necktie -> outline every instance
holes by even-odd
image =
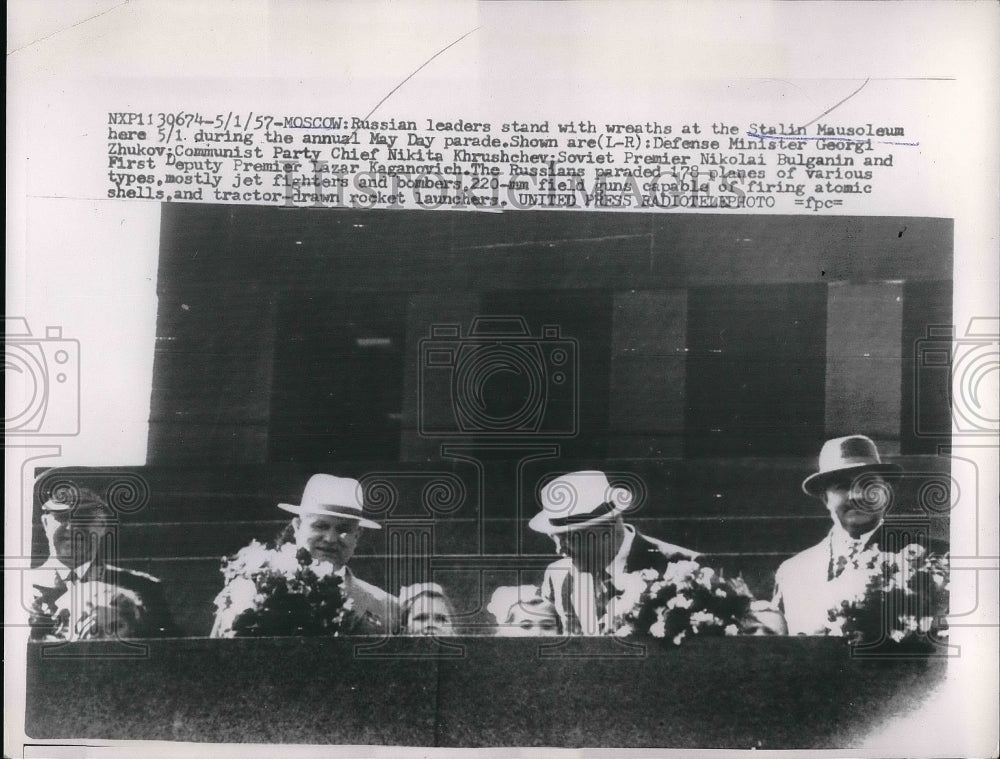
[[[860,541],[852,541],[849,549],[848,560],[854,570],[859,568],[859,563],[858,559],[861,549],[861,545]]]
[[[568,572],[563,587],[562,600],[565,613],[564,626],[567,635],[598,635],[606,631],[601,623],[610,604],[613,612],[613,600],[617,593],[611,576],[606,572],[602,572],[597,575],[587,572],[573,570]]]
[[[846,551],[841,553],[836,560],[833,575],[834,578],[839,577],[849,566],[853,569],[859,569],[859,556],[862,549],[862,541],[850,540],[846,547]]]

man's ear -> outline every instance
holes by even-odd
[[[301,525],[301,517],[297,515],[292,519],[293,530],[298,531]]]

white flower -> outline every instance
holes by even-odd
[[[666,609],[672,609],[676,608],[683,609],[691,608],[693,601],[688,597],[681,594],[677,594],[668,599],[666,603]]]
[[[713,580],[715,576],[715,570],[709,567],[701,567],[697,574],[698,583],[707,589],[711,589],[713,584]]]
[[[846,620],[843,616],[839,616],[834,621],[826,623],[827,634],[834,637],[843,637],[844,633],[843,630],[843,626]]]
[[[927,565],[927,553],[925,548],[918,544],[909,544],[899,551],[894,557],[896,565],[902,576],[901,581],[907,584],[911,582],[916,572],[923,570]]]
[[[721,588],[716,588],[714,592],[714,595],[718,597],[725,598],[727,595],[725,589]]]
[[[318,579],[322,579],[334,574],[335,570],[333,564],[325,560],[312,563],[309,567],[316,575]]]
[[[228,606],[242,610],[252,608],[255,606],[259,596],[255,583],[247,577],[236,577],[227,586],[223,593],[228,596]],[[223,594],[219,594],[221,599]]]
[[[880,563],[885,560],[881,551],[874,547],[869,547],[864,549],[858,554],[857,561],[859,566],[869,570],[875,570]]]
[[[739,628],[734,624],[729,624],[724,628],[725,635],[730,636],[735,636],[739,634]]]
[[[622,592],[618,599],[617,604],[619,608],[628,609],[632,609],[638,605],[642,599],[643,594],[647,591],[647,582],[643,573],[651,572],[656,575],[655,570],[643,570],[642,573],[625,573],[619,580],[621,584]]]
[[[632,577],[638,573],[638,577],[646,583],[651,583],[660,578],[660,576],[656,569],[646,568],[637,573],[628,573],[625,578]]]
[[[668,583],[675,584],[690,584],[691,580],[701,567],[697,562],[689,560],[680,561],[669,563],[664,574],[664,578]]]
[[[685,637],[685,631],[681,630],[672,640],[673,644],[679,646]]]
[[[231,560],[226,561],[223,570],[224,577],[228,579],[241,575],[249,575],[260,570],[267,565],[269,553],[265,546],[256,540],[252,540],[251,543],[239,550]]]
[[[690,617],[690,623],[693,629],[698,630],[703,627],[713,626],[719,623],[719,621],[711,612],[700,610],[692,613]]]
[[[282,545],[278,551],[272,552],[269,562],[270,567],[276,571],[289,577],[294,576],[301,566],[297,558],[298,549],[294,543],[287,543]]]
[[[652,636],[656,638],[661,638],[665,637],[665,623],[662,617],[652,624],[649,631]]]

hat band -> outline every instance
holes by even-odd
[[[361,519],[365,518],[363,511],[347,506],[336,504],[317,504],[313,505],[300,505],[299,510],[304,512],[318,514],[327,514],[347,517]]]
[[[586,522],[590,521],[594,519],[614,512],[616,508],[614,504],[610,502],[605,502],[590,512],[583,514],[571,515],[564,517],[549,518],[549,522],[551,526],[559,527]]]

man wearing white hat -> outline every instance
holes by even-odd
[[[41,507],[41,523],[48,543],[49,557],[42,565],[29,571],[28,579],[32,589],[31,618],[32,638],[49,640],[77,640],[101,638],[138,638],[175,636],[178,632],[171,619],[160,580],[148,574],[115,566],[110,562],[115,515],[105,501],[93,491],[73,485],[62,485],[45,500]]]
[[[598,635],[615,633],[607,625],[607,620],[614,618],[614,602],[624,586],[622,576],[649,568],[663,572],[668,562],[696,558],[697,552],[645,536],[623,521],[623,513],[630,507],[632,495],[627,490],[611,486],[605,474],[599,471],[578,471],[556,478],[543,488],[541,495],[542,510],[529,521],[529,528],[551,537],[562,558],[547,567],[541,588],[542,597],[554,604],[564,635]]]
[[[820,452],[817,471],[802,482],[804,493],[823,500],[832,520],[832,529],[821,542],[783,562],[776,573],[773,603],[784,614],[789,634],[824,634],[828,620],[828,611],[842,600],[833,597],[839,587],[832,583],[845,572],[859,568],[858,556],[866,549],[879,546],[885,539],[883,518],[894,497],[888,478],[903,471],[899,465],[882,461],[875,443],[865,435],[852,435],[826,441]],[[935,540],[934,550],[941,548]]]
[[[279,503],[278,508],[296,515],[289,526],[290,537],[298,546],[307,548],[315,561],[329,561],[343,580],[343,590],[347,598],[353,600],[352,612],[358,619],[370,623],[359,628],[363,632],[389,632],[399,623],[398,599],[385,591],[356,577],[347,565],[353,556],[364,528],[378,530],[381,526],[365,516],[362,488],[358,480],[317,473],[310,478],[305,488],[300,505]]]

